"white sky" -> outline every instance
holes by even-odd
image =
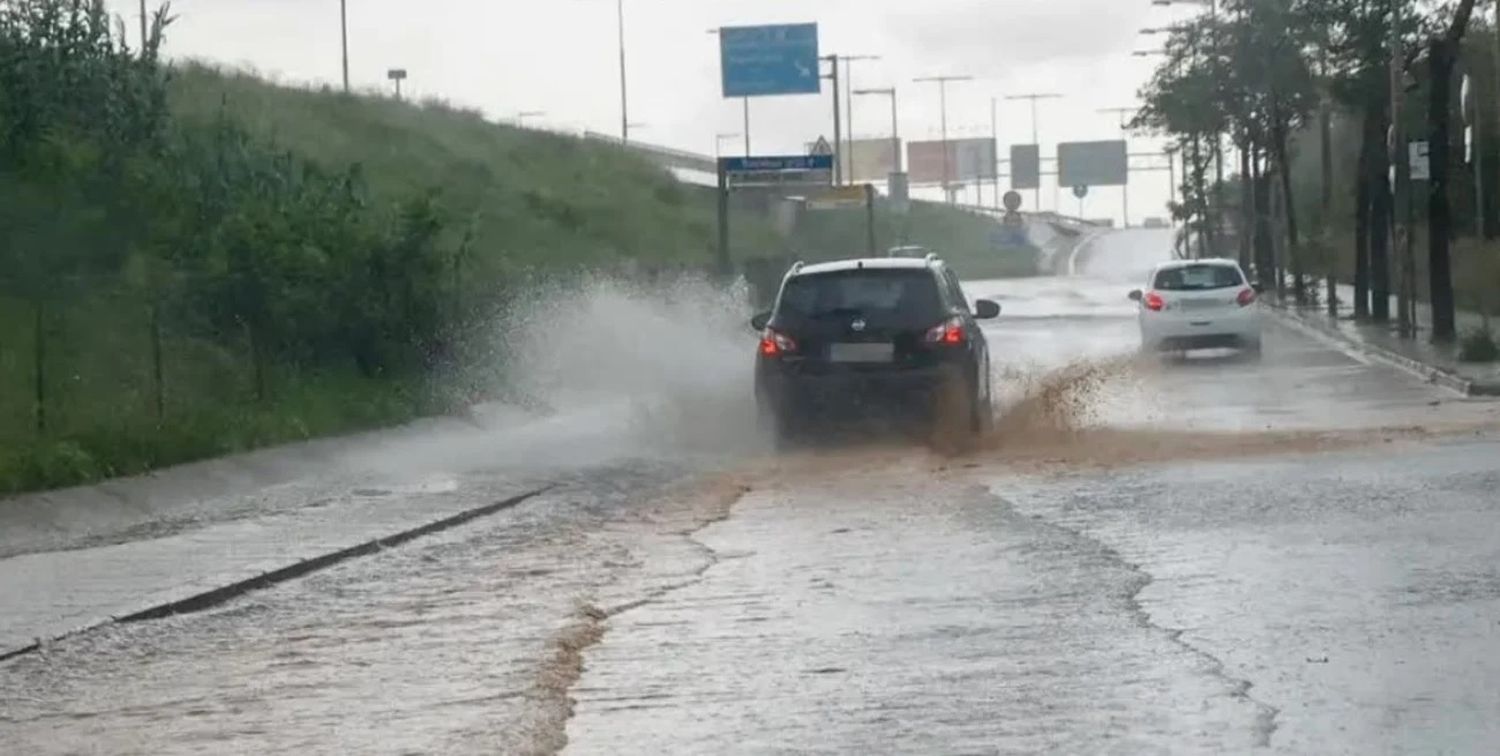
[[[720,97],[717,38],[706,31],[724,25],[818,22],[823,54],[879,54],[884,60],[853,64],[856,87],[899,87],[902,137],[938,138],[940,119],[936,87],[911,83],[915,76],[962,73],[976,80],[949,85],[949,136],[988,136],[991,98],[1027,92],[1057,92],[1067,97],[1041,104],[1042,154],[1053,155],[1057,141],[1114,138],[1119,134],[1117,116],[1095,112],[1100,108],[1133,105],[1154,61],[1130,56],[1132,50],[1159,47],[1159,38],[1139,36],[1142,26],[1163,26],[1197,11],[1191,7],[1159,8],[1143,0],[624,0],[630,113],[634,139],[712,154],[717,133],[742,132],[740,102]],[[618,134],[620,117],[616,5],[612,0],[349,0],[351,77],[356,88],[383,89],[388,67],[408,68],[406,91],[415,97],[435,96],[480,109],[497,121],[524,111],[546,111],[528,125]],[[180,18],[168,34],[167,54],[247,67],[287,83],[337,83],[340,79],[338,0],[175,0],[172,11]],[[822,133],[831,136],[831,110],[826,95],[752,99],[751,129],[755,153],[796,153]],[[1140,173],[1132,186],[1132,219],[1164,214],[1166,173]],[[1025,103],[1000,101],[1000,149],[1030,140],[1030,111]],[[855,99],[856,136],[886,136],[889,131],[889,103],[882,98]],[[1098,189],[1087,201],[1086,216],[1120,216],[1119,189]],[[107,0],[135,34],[138,0]],[[1155,140],[1133,140],[1132,152],[1155,151]],[[1076,214],[1079,204],[1064,190],[1061,209]],[[1050,185],[1041,194],[1044,209],[1054,204]],[[743,151],[742,141],[726,142],[725,152]]]

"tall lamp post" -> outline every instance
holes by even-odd
[[[843,76],[846,90],[845,129],[847,135],[848,153],[846,173],[852,184],[854,169],[854,145],[853,107],[854,97],[853,68],[852,63],[859,61],[877,61],[882,59],[880,55],[850,55],[837,57],[844,63]],[[844,161],[845,157],[841,154],[838,159]]]
[[[742,98],[743,124],[744,152],[747,157],[751,154],[750,108],[749,107],[750,98],[747,96]],[[710,35],[720,35],[720,29],[708,29],[706,33]]]
[[[619,56],[619,62],[622,142],[629,143],[630,124],[628,117],[628,102],[626,56],[625,29],[624,0],[617,0],[617,21]]]
[[[402,68],[393,68],[388,70],[387,78],[394,83],[396,100],[402,100],[402,82],[407,79],[408,73],[406,69]]]
[[[343,90],[345,94],[349,94],[350,88],[347,18],[347,0],[340,0],[341,41],[342,55],[342,74]],[[142,20],[143,38],[145,32],[144,9],[144,0],[142,2],[143,22]]]
[[[1055,93],[1029,93],[1025,94],[1007,96],[1005,99],[1009,101],[1029,101],[1031,118],[1032,134],[1032,143],[1036,148],[1040,157],[1039,125],[1038,104],[1039,100],[1059,99],[1063,95]],[[1038,181],[1039,186],[1034,192],[1035,209],[1040,210],[1040,181]],[[1060,186],[1060,175],[1054,177],[1056,185]],[[1055,200],[1054,205],[1058,205]]]
[[[900,144],[897,101],[898,97],[896,87],[859,89],[853,91],[853,95],[868,96],[886,96],[890,98],[891,106],[891,144],[893,163],[893,172],[901,173],[902,162]]]
[[[922,77],[912,80],[916,83],[938,83],[940,98],[940,116],[943,159],[943,188],[945,199],[951,202],[951,166],[947,119],[946,92],[948,83],[953,82],[971,81],[973,77],[964,75]]]
[[[1118,119],[1118,124],[1126,144],[1126,183],[1122,185],[1123,219],[1123,228],[1130,228],[1129,215],[1129,147],[1127,114],[1135,113],[1138,109],[1131,107],[1100,108],[1097,112],[1105,114],[1115,114]]]

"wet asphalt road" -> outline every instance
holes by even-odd
[[[217,611],[93,632],[0,667],[0,741],[19,753],[548,753],[760,753],[1299,752],[1493,752],[1500,708],[1500,441],[1496,403],[1466,400],[1283,327],[1270,327],[1264,364],[1207,354],[1182,363],[1125,363],[1137,342],[1127,292],[1138,269],[1166,249],[1163,235],[1138,232],[1106,237],[1086,260],[1088,278],[969,283],[970,295],[998,298],[1007,312],[987,329],[1009,402],[1063,396],[1041,421],[1005,422],[983,451],[955,459],[908,445],[869,444],[763,459],[732,432],[740,405],[718,406],[712,393],[679,391],[692,460],[626,456],[562,474],[564,486],[509,513],[238,600]],[[470,474],[457,495],[483,495],[484,474]],[[734,344],[703,359],[724,363]]]

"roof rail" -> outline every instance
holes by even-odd
[[[925,263],[930,264],[942,260],[936,252],[929,252],[925,257]]]
[[[805,266],[804,262],[799,260],[791,266],[790,272],[794,273],[798,272]]]

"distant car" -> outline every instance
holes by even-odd
[[[1257,359],[1262,351],[1262,322],[1257,304],[1258,292],[1235,261],[1224,258],[1163,262],[1150,272],[1146,289],[1130,291],[1130,299],[1138,303],[1142,351],[1150,353],[1216,348],[1238,349]]]
[[[763,423],[780,441],[788,438],[825,409],[846,406],[912,410],[962,433],[978,432],[990,419],[991,393],[988,346],[977,321],[999,316],[1000,305],[979,299],[972,312],[956,275],[934,254],[921,258],[856,259],[813,265],[796,264],[785,277],[773,310],[756,316],[751,325],[761,333],[755,364],[755,392]]]

